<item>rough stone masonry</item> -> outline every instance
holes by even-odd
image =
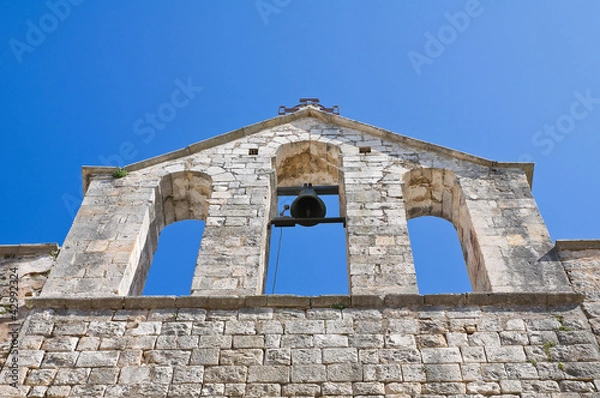
[[[83,171],[85,198],[60,252],[56,245],[0,246],[0,367],[0,397],[462,397],[536,397],[551,398],[600,397],[600,241],[551,241],[530,190],[533,165],[491,161],[417,140],[324,112],[311,104],[296,111],[127,167],[128,176],[115,179],[112,168],[86,167]],[[277,188],[304,184],[339,186],[341,215],[346,218],[349,295],[312,297],[264,295],[264,286],[271,219],[277,216]],[[406,225],[407,219],[427,215],[448,219],[457,231],[474,292],[460,295],[419,295]],[[146,297],[140,296],[162,228],[184,219],[197,219],[206,221],[190,296]],[[19,314],[13,318],[11,296],[18,296]],[[19,293],[11,294],[14,276],[18,275]],[[8,333],[18,331],[18,346]]]

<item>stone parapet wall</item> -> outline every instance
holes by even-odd
[[[340,303],[331,308],[277,308],[267,307],[234,309],[172,308],[138,309],[32,309],[21,330],[19,388],[1,385],[0,397],[197,397],[360,396],[383,397],[449,396],[564,397],[598,397],[600,389],[600,355],[597,338],[590,324],[590,316],[580,304],[531,305],[524,302],[520,305],[413,305],[394,307],[346,307]],[[0,375],[2,384],[6,375],[6,368]]]
[[[163,228],[173,222],[186,219],[200,219],[206,223],[191,285],[191,296],[241,296],[262,294],[269,263],[270,221],[283,209],[278,209],[278,189],[307,183],[338,186],[341,217],[345,217],[349,287],[350,294],[414,294],[418,292],[411,247],[407,231],[407,219],[419,216],[436,216],[448,219],[456,226],[474,291],[482,292],[570,292],[570,286],[559,260],[545,256],[554,247],[530,190],[531,165],[490,161],[405,137],[335,115],[329,115],[309,106],[291,115],[283,116],[153,159],[127,166],[128,176],[113,179],[111,168],[91,168],[84,171],[85,198],[42,293],[43,296],[120,296],[140,294]]]
[[[7,357],[11,349],[10,331],[18,327],[27,313],[24,297],[34,297],[39,295],[51,268],[58,253],[57,243],[47,244],[0,245],[0,367],[4,366]]]
[[[558,241],[554,247],[531,193],[532,165],[489,161],[382,130],[307,106],[296,112],[254,125],[127,167],[127,177],[113,178],[111,168],[84,168],[85,199],[59,254],[57,245],[0,245],[0,397],[63,398],[291,397],[480,398],[600,398],[600,241]],[[341,217],[345,218],[350,296],[263,296],[272,218],[278,214],[278,191],[306,182],[338,186]],[[451,221],[457,230],[474,293],[419,296],[406,220],[421,216],[437,216]],[[185,219],[203,220],[206,225],[189,296],[140,297],[163,226]]]
[[[576,240],[568,241],[564,241],[557,241],[556,248],[560,259],[570,280],[573,290],[581,294],[585,295],[586,299],[582,306],[584,311],[590,319],[590,325],[592,329],[596,334],[599,345],[600,343],[600,240]]]

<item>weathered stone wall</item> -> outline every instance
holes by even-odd
[[[569,283],[559,261],[547,257],[553,245],[530,191],[524,165],[492,162],[404,137],[309,108],[227,134],[213,142],[199,143],[182,151],[130,166],[129,176],[117,179],[96,169],[86,173],[86,195],[42,295],[108,296],[140,294],[161,229],[170,222],[188,218],[203,218],[206,224],[191,290],[191,295],[262,295],[268,262],[269,220],[277,214],[276,187],[304,183],[340,185],[341,213],[347,217],[349,291],[353,294],[414,294],[418,292],[406,221],[410,216],[431,215],[449,218],[457,228],[475,291],[506,292],[538,291],[570,291]],[[165,217],[170,212],[177,217]]]
[[[557,397],[598,397],[600,389],[600,355],[597,338],[582,306],[577,304],[547,304],[553,296],[484,295],[471,300],[488,300],[488,305],[468,304],[468,296],[396,296],[397,306],[384,305],[328,308],[268,307],[225,309],[184,308],[126,309],[33,309],[21,331],[19,388],[0,386],[0,396],[7,397],[276,397],[284,396],[327,397],[440,397],[444,396]],[[272,301],[287,305],[311,303],[307,297],[274,297]],[[95,304],[79,302],[83,306],[110,307],[114,302],[98,300]],[[232,305],[232,301],[214,299],[212,307]],[[144,306],[143,300],[125,302],[130,306]],[[161,302],[157,299],[146,299],[146,305]],[[0,381],[7,375],[5,369],[0,375]]]
[[[7,357],[12,348],[10,332],[19,328],[22,321],[28,312],[24,305],[24,298],[38,296],[44,284],[58,252],[58,246],[53,244],[24,245],[0,245],[0,367],[4,366]]]
[[[55,263],[56,245],[0,248],[2,304],[10,303],[10,268],[19,267],[19,319],[0,318],[0,325],[17,331],[18,351],[6,333],[0,338],[0,397],[44,398],[107,397],[158,398],[195,397],[407,397],[600,398],[600,244],[596,241],[559,241],[554,247],[531,194],[526,164],[500,164],[400,136],[310,108],[128,167],[129,176],[116,180],[102,169],[86,169],[84,184],[87,189],[83,204]],[[341,214],[347,216],[349,296],[262,296],[270,218],[276,215],[277,187],[306,183],[340,185]],[[474,294],[418,296],[406,220],[424,214],[449,219],[457,229],[474,289]],[[163,226],[188,218],[205,220],[206,224],[190,297],[139,297]]]
[[[557,241],[557,248],[558,255],[562,262],[568,275],[574,290],[578,293],[585,295],[586,299],[582,306],[584,312],[589,320],[591,328],[596,334],[598,343],[600,343],[600,241]]]

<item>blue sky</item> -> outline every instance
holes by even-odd
[[[0,173],[2,184],[0,192],[0,244],[63,242],[81,198],[81,165],[127,164],[151,157],[275,116],[279,105],[295,106],[299,97],[319,97],[324,105],[339,105],[343,116],[493,160],[535,162],[533,192],[553,239],[600,238],[600,177],[600,72],[600,3],[591,1],[568,2],[555,0],[517,1],[325,1],[307,0],[185,1],[1,0],[0,5]],[[345,259],[342,246],[334,262],[314,253],[312,257],[283,254],[295,239],[285,229],[280,263],[295,269],[292,283],[312,285],[330,277],[303,268],[307,262],[321,261],[320,270]],[[145,116],[158,111],[182,85],[191,87],[168,122],[153,124]],[[458,244],[445,235],[450,247],[424,245],[437,272],[451,268],[448,252]],[[168,273],[185,280],[180,260],[171,259]],[[427,224],[423,232],[431,239],[434,228]],[[431,291],[454,289],[446,285]]]

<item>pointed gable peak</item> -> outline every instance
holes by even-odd
[[[337,105],[328,108],[319,103],[318,98],[301,98],[299,104],[291,108],[280,106],[278,112],[278,116],[229,132],[192,144],[184,148],[128,165],[124,168],[128,171],[139,170],[165,162],[174,160],[229,143],[258,133],[262,131],[299,121],[306,118],[314,119],[324,124],[346,128],[381,139],[382,141],[404,145],[422,151],[429,151],[458,160],[490,168],[517,168],[523,170],[531,187],[532,183],[534,164],[519,162],[499,162],[480,157],[410,137],[341,116]],[[118,168],[101,166],[82,166],[84,191],[85,193],[91,175],[111,174]]]

